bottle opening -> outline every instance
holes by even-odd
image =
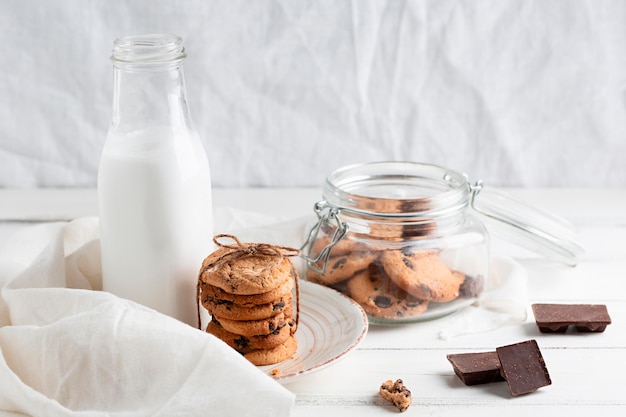
[[[111,59],[116,67],[133,68],[177,65],[185,59],[186,55],[182,40],[179,36],[172,34],[148,34],[144,35],[139,35],[123,37],[115,39]]]

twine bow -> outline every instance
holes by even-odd
[[[201,272],[217,270],[226,264],[232,261],[251,256],[263,256],[276,258],[275,261],[258,271],[258,275],[277,266],[283,261],[284,257],[298,256],[300,252],[298,249],[282,246],[273,245],[265,243],[256,243],[242,244],[236,236],[225,234],[219,234],[213,237],[213,241],[217,246],[231,250],[220,256],[212,262],[205,265]],[[226,244],[219,241],[222,238],[228,238],[233,240],[237,244]]]
[[[201,329],[200,311],[201,275],[207,271],[214,271],[233,261],[252,256],[259,256],[275,258],[275,260],[259,270],[255,271],[255,275],[259,275],[281,264],[284,258],[300,255],[300,250],[289,247],[269,244],[265,243],[241,243],[236,236],[228,234],[218,234],[213,237],[213,242],[218,246],[229,250],[211,262],[204,265],[199,274],[197,289],[198,328]],[[298,275],[296,269],[292,266],[292,271],[294,276],[296,289],[296,326],[298,325],[299,319],[299,299],[300,295]],[[228,238],[235,242],[235,244],[226,244],[219,241],[223,238]]]

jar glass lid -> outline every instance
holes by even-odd
[[[544,257],[572,266],[577,264],[578,257],[584,253],[584,249],[576,240],[576,234],[574,225],[564,219],[549,212],[530,206],[512,198],[504,193],[478,186],[474,188],[474,194],[471,206],[478,213],[490,230],[503,236],[508,240]]]

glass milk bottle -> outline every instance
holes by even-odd
[[[102,256],[103,290],[137,302],[194,326],[197,324],[196,297],[197,275],[202,262],[212,249],[212,208],[210,171],[206,154],[192,125],[187,105],[183,66],[186,56],[181,38],[174,35],[161,34],[125,37],[115,40],[112,56],[114,83],[112,120],[101,158],[98,176],[98,190]]]

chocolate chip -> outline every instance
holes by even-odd
[[[249,344],[249,339],[243,336],[241,336],[234,340],[235,345],[240,349],[242,349],[246,348]]]
[[[341,258],[333,264],[331,268],[333,269],[337,269],[341,268],[346,262],[348,260],[344,257]]]
[[[269,334],[274,335],[278,335],[283,328],[288,324],[284,323],[283,324],[283,325],[278,327],[273,331]]]
[[[408,258],[404,257],[402,259],[403,262],[409,269],[414,270],[414,266],[410,260]]]
[[[285,302],[283,301],[279,301],[273,305],[273,311],[275,311],[283,308],[284,306],[285,308]]]
[[[390,297],[383,295],[379,295],[375,297],[374,302],[377,307],[382,308],[388,308],[392,306],[392,301]]]
[[[431,289],[427,286],[423,284],[420,284],[420,288],[424,293],[425,294],[429,297],[433,294],[432,293]]]
[[[423,300],[411,298],[407,298],[405,301],[407,307],[412,308],[418,307],[422,305],[424,302]]]

